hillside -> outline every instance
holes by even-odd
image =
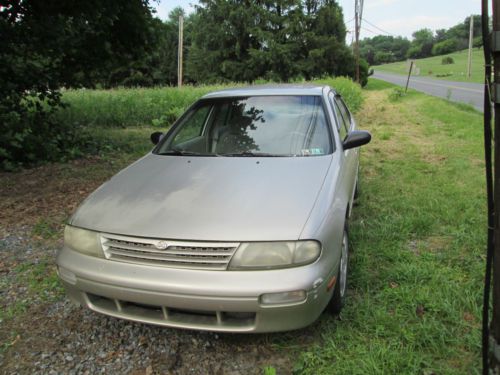
[[[481,83],[484,79],[484,58],[482,49],[474,49],[472,57],[472,74],[470,79],[466,78],[467,64],[467,50],[463,50],[458,52],[445,55],[415,60],[417,69],[421,72],[418,76],[435,78],[455,81],[472,82]],[[408,71],[409,65],[407,61],[399,62],[381,65],[372,67],[377,71],[380,71],[407,75]],[[453,57],[454,64],[442,65],[442,59],[448,56]],[[415,75],[415,69],[413,74]]]

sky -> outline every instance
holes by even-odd
[[[411,38],[413,32],[422,28],[429,28],[433,30],[452,27],[472,14],[480,14],[480,0],[364,0],[364,6],[363,17],[365,21],[362,25],[361,38],[379,35],[399,35]],[[161,19],[166,19],[173,8],[180,6],[188,13],[193,12],[197,0],[160,0],[160,4],[156,4],[157,14]],[[344,11],[344,17],[348,30],[354,30],[354,8],[355,0],[338,0]]]

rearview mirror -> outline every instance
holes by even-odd
[[[371,141],[371,135],[368,131],[358,130],[354,130],[356,131],[351,131],[347,136],[343,143],[343,149],[346,150],[358,147],[367,144]]]
[[[163,133],[161,132],[153,132],[150,137],[151,141],[154,145],[158,144],[161,139],[163,135]]]

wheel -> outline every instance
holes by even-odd
[[[327,307],[328,311],[334,314],[339,314],[344,306],[346,298],[347,284],[348,265],[349,255],[349,248],[348,229],[346,224],[344,228],[342,241],[341,256],[338,274],[332,297]]]

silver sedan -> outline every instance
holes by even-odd
[[[151,152],[116,175],[90,195],[74,214],[65,230],[65,242],[57,257],[58,273],[71,300],[100,313],[120,318],[171,327],[228,332],[265,332],[298,329],[314,322],[325,309],[338,314],[345,301],[349,252],[348,221],[357,189],[359,146],[370,142],[370,134],[356,129],[356,123],[340,96],[328,86],[294,86],[278,85],[231,89],[208,94],[192,105],[166,134],[155,133],[150,137],[156,145]]]

